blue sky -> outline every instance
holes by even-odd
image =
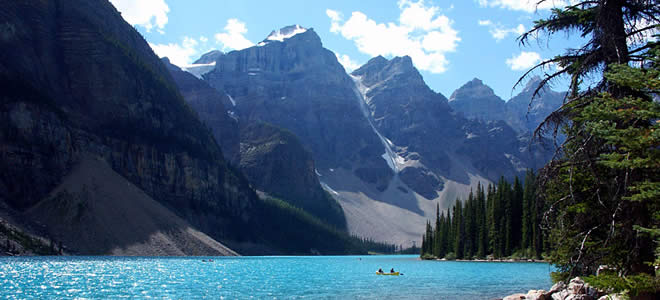
[[[191,63],[204,53],[216,49],[226,52],[251,46],[263,40],[272,30],[294,24],[314,29],[321,39],[325,47],[335,52],[347,71],[365,63],[371,58],[379,54],[388,58],[409,54],[429,86],[449,98],[453,91],[475,77],[479,78],[495,90],[496,94],[506,100],[521,90],[511,90],[515,82],[534,63],[563,52],[566,47],[576,46],[577,40],[559,34],[548,42],[544,39],[522,48],[516,40],[520,33],[532,26],[534,20],[548,15],[548,6],[565,4],[562,0],[549,1],[542,7],[535,8],[535,0],[423,0],[304,1],[300,0],[259,1],[253,0],[111,0],[126,20],[138,29],[159,56],[168,56],[176,65],[183,66]],[[566,90],[566,84],[558,81],[553,89]],[[555,71],[553,66],[545,72]]]

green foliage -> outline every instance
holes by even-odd
[[[581,1],[561,9],[553,9],[550,17],[536,22],[534,28],[520,37],[523,44],[542,31],[551,36],[559,32],[580,34],[585,40],[584,45],[537,65],[525,75],[539,67],[556,64],[563,68],[545,77],[537,91],[547,82],[565,73],[571,77],[570,94],[565,104],[550,116],[547,123],[561,129],[567,138],[561,149],[559,158],[548,165],[542,172],[540,188],[547,207],[544,217],[550,230],[550,258],[558,270],[553,278],[566,279],[576,275],[585,276],[595,274],[599,265],[607,265],[617,273],[590,278],[597,286],[634,295],[640,292],[658,292],[657,277],[652,267],[660,265],[660,247],[653,254],[653,242],[658,243],[660,234],[660,122],[660,104],[652,99],[660,92],[660,43],[643,38],[659,28],[657,21],[660,11],[657,0]],[[584,78],[600,80],[586,91],[581,89]]]
[[[646,274],[638,274],[625,277],[621,277],[616,274],[608,273],[610,272],[596,276],[588,276],[584,278],[585,282],[596,288],[607,291],[609,293],[623,293],[632,296],[636,296],[647,293],[652,293],[659,289],[660,289],[660,281],[657,277]]]
[[[487,195],[482,185],[478,183],[476,195],[472,191],[464,202],[457,198],[455,206],[445,212],[436,211],[435,227],[427,221],[421,252],[422,257],[432,257],[452,259],[463,259],[484,258],[490,255],[496,258],[511,257],[522,259],[527,258],[540,258],[543,250],[542,236],[540,228],[540,220],[538,210],[541,206],[537,202],[534,173],[529,171],[524,184],[516,177],[513,186],[505,179],[501,178],[497,186],[489,185]],[[523,237],[528,240],[523,243]]]
[[[613,79],[620,88],[636,89],[627,96],[614,97],[612,93],[606,92],[573,103],[582,107],[573,116],[573,125],[567,129],[572,138],[565,146],[566,155],[546,189],[547,198],[557,202],[551,215],[555,219],[551,237],[555,245],[551,258],[561,269],[573,275],[584,275],[593,274],[598,265],[604,264],[617,267],[623,274],[650,273],[645,266],[653,261],[650,250],[652,233],[657,232],[660,221],[656,213],[660,205],[660,122],[660,105],[643,92],[659,90],[657,63],[648,70],[641,70],[622,65],[613,65],[604,77]]]
[[[310,254],[312,249],[324,254],[366,254],[370,252],[381,253],[394,253],[396,246],[350,235],[344,231],[338,229],[322,221],[309,213],[282,200],[274,198],[264,198],[262,220],[263,225],[256,234],[266,244],[281,250],[288,254]]]

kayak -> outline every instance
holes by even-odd
[[[400,274],[400,272],[388,273],[382,273],[376,272],[377,275],[388,275],[399,276]]]

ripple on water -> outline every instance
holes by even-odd
[[[385,297],[395,297],[401,299],[475,299],[494,298],[531,289],[547,289],[552,285],[548,274],[551,270],[547,264],[535,263],[486,263],[421,261],[415,256],[367,256],[360,259],[356,256],[335,257],[243,257],[213,258],[214,262],[203,262],[201,257],[176,258],[154,257],[0,257],[0,298],[21,299],[27,296],[37,298],[124,298],[135,296],[142,298],[211,298],[230,299],[251,297],[272,299],[291,298],[342,298],[381,299]],[[377,268],[394,268],[403,272],[404,276],[375,276]]]

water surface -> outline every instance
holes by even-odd
[[[213,262],[203,262],[203,257],[170,258],[166,257],[0,257],[0,298],[18,299],[33,298],[122,298],[126,297],[191,299],[196,298],[227,299],[320,299],[381,299],[389,297],[400,299],[491,299],[532,289],[550,289],[550,265],[541,263],[457,262],[421,261],[414,255],[400,256],[241,257],[213,258]],[[392,268],[402,272],[404,276],[378,276],[374,273],[379,267],[386,271]]]

